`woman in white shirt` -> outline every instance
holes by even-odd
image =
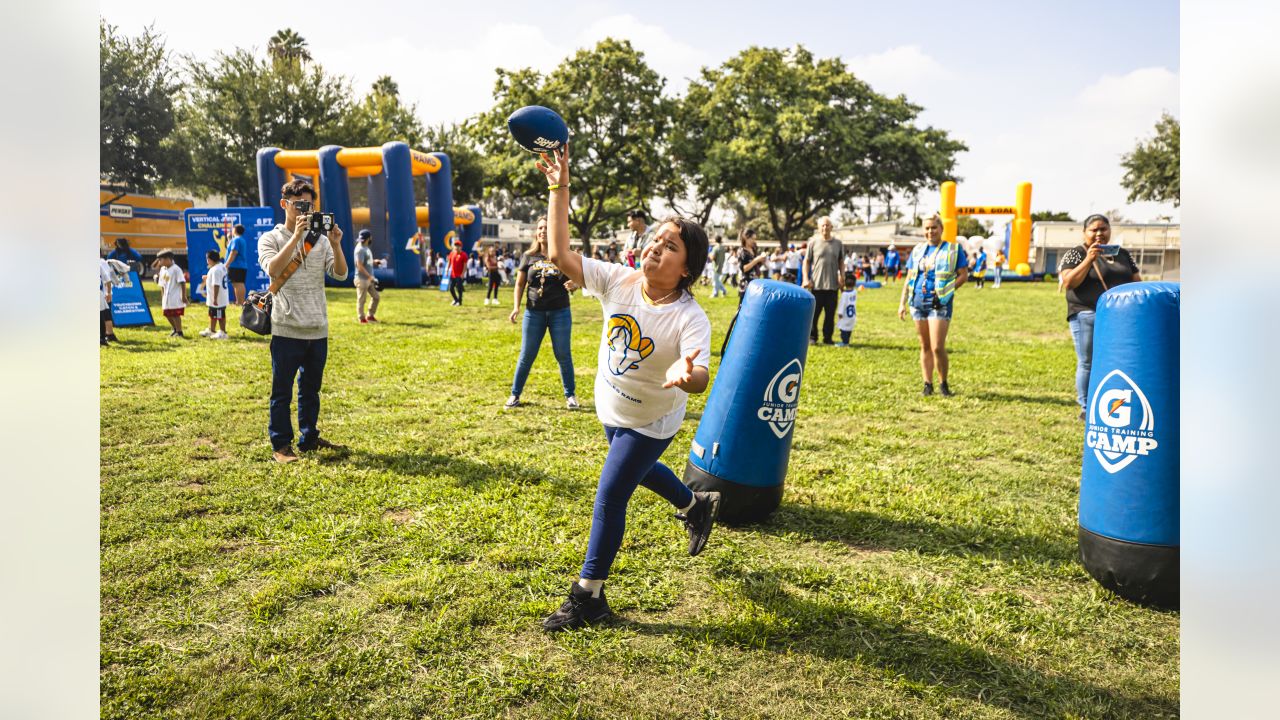
[[[705,545],[719,508],[720,493],[691,491],[659,459],[684,420],[687,394],[704,392],[709,384],[710,323],[690,290],[708,260],[708,241],[704,230],[694,222],[677,217],[663,221],[641,253],[638,268],[589,259],[570,249],[568,222],[570,176],[567,146],[537,163],[550,185],[548,257],[571,281],[601,300],[604,318],[595,383],[595,405],[610,445],[599,479],[587,552],[579,580],[572,585],[567,600],[542,623],[548,632],[601,622],[611,616],[602,587],[622,542],[627,505],[636,488],[641,485],[659,494],[676,508],[689,536],[688,554],[697,555]]]

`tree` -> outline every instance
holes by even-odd
[[[960,216],[957,221],[957,237],[975,237],[973,236],[988,237],[991,235],[991,229],[985,224],[979,221],[976,217],[970,216]]]
[[[671,163],[671,170],[660,184],[659,191],[670,207],[679,214],[691,217],[705,227],[717,203],[731,195],[733,189],[710,155],[712,139],[703,126],[700,111],[709,100],[710,90],[706,85],[690,86],[689,92],[683,97],[671,102],[671,127],[665,153]]]
[[[1122,186],[1129,191],[1127,202],[1141,201],[1170,202],[1176,207],[1180,205],[1180,122],[1166,111],[1156,125],[1154,137],[1145,142],[1139,142],[1133,151],[1122,156],[1121,165],[1126,171],[1121,182]]]
[[[484,158],[475,145],[474,141],[464,125],[446,125],[429,127],[424,136],[424,150],[442,152],[449,156],[452,169],[452,190],[455,200],[462,202],[471,202],[480,203],[484,194],[486,183]]]
[[[302,36],[291,29],[286,28],[276,32],[270,39],[267,46],[268,54],[274,62],[280,62],[288,64],[299,64],[313,60],[307,47],[307,42]]]
[[[398,85],[388,76],[381,76],[373,85],[370,93],[354,106],[344,122],[347,127],[346,134],[354,146],[378,146],[391,141],[403,141],[415,148],[420,148],[426,139],[426,134],[416,112],[416,105],[404,105],[398,95]]]
[[[372,89],[374,93],[398,98],[399,94],[398,84],[388,75],[384,75],[379,77],[373,84]]]
[[[494,92],[495,106],[467,126],[487,158],[485,172],[490,192],[508,191],[514,197],[546,199],[546,181],[535,166],[533,156],[516,146],[506,126],[506,118],[519,107],[535,104],[554,108],[565,120],[571,132],[571,169],[573,186],[569,220],[588,253],[598,225],[621,225],[627,209],[647,209],[665,170],[660,151],[666,135],[670,114],[670,102],[661,96],[665,81],[645,63],[644,56],[625,41],[605,39],[591,49],[580,50],[545,76],[531,69],[499,70]]]
[[[363,128],[352,122],[351,85],[345,78],[327,75],[318,64],[289,63],[264,60],[241,48],[228,54],[218,53],[211,62],[191,62],[189,66],[190,83],[179,109],[178,143],[189,162],[188,188],[229,195],[229,201],[257,202],[256,151],[265,145],[291,149],[310,149],[329,144],[350,145],[364,144]]]
[[[181,157],[169,144],[176,123],[173,99],[181,85],[173,68],[163,40],[151,27],[145,28],[140,36],[131,38],[118,34],[117,29],[100,19],[100,173],[102,181],[144,192],[152,192],[157,185],[170,183],[181,171]]]
[[[913,124],[922,108],[900,97],[884,98],[848,71],[840,59],[818,59],[800,45],[790,50],[750,47],[715,69],[703,68],[701,77],[691,83],[672,143],[673,165],[690,181],[696,195],[706,198],[732,189],[746,192],[765,204],[773,236],[784,242],[796,239],[814,219],[857,196],[889,197],[896,191],[910,195],[952,176],[956,153],[968,148],[942,131]],[[687,137],[694,128],[700,137]]]
[[[1031,219],[1033,222],[1038,221],[1061,221],[1074,222],[1073,218],[1068,212],[1058,211],[1041,211],[1031,213]]]

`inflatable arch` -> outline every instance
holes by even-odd
[[[1012,269],[1019,275],[1030,275],[1029,254],[1031,231],[1031,201],[1032,183],[1024,182],[1017,184],[1015,206],[956,206],[957,185],[953,180],[941,183],[941,205],[939,213],[943,223],[943,240],[955,242],[957,234],[958,216],[963,215],[1014,215],[1010,232],[1006,267]]]
[[[427,228],[432,250],[447,253],[446,246],[460,224],[465,248],[468,252],[480,235],[480,207],[453,208],[450,159],[443,152],[426,153],[411,149],[405,142],[389,142],[380,147],[346,148],[330,144],[315,150],[284,150],[273,147],[260,148],[256,156],[261,205],[272,208],[277,223],[283,222],[284,213],[278,202],[280,189],[290,175],[305,175],[316,179],[318,207],[332,213],[343,232],[342,248],[348,259],[353,257],[356,221],[373,227],[375,243],[389,251],[389,270],[397,287],[420,287],[423,281],[422,262],[414,247],[405,243],[416,234],[420,226]],[[368,178],[371,208],[351,208],[348,180],[361,177]],[[427,206],[415,206],[413,177],[425,174],[427,183]],[[430,208],[443,208],[443,212],[430,213]],[[352,285],[351,276],[343,284]]]

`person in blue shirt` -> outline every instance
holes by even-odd
[[[231,299],[232,304],[243,305],[245,296],[245,286],[248,267],[246,230],[242,224],[235,224],[233,231],[233,235],[227,246],[227,254],[225,262],[228,273],[228,279],[232,284],[234,291],[234,295]]]
[[[916,327],[921,347],[920,362],[924,381],[923,396],[933,395],[933,374],[936,366],[943,397],[953,395],[948,385],[948,356],[945,344],[954,307],[954,293],[968,279],[968,261],[964,250],[956,241],[942,241],[943,227],[941,219],[936,214],[925,219],[922,226],[926,240],[913,249],[906,263],[907,272],[898,310],[899,319],[904,319],[909,308]]]
[[[886,251],[884,263],[886,278],[888,282],[895,282],[898,276],[900,263],[900,257],[895,245],[890,245]]]
[[[985,284],[986,265],[987,261],[987,255],[984,248],[980,245],[971,264],[970,275],[975,281],[978,289],[982,289]]]
[[[119,236],[115,241],[113,250],[107,255],[107,259],[112,260],[116,260],[124,263],[141,276],[142,264],[143,257],[135,250],[131,248],[127,239]]]

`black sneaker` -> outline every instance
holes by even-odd
[[[1087,415],[1086,410],[1082,408],[1080,411],[1079,416],[1079,420],[1084,421],[1087,419]]]
[[[721,497],[720,492],[694,492],[695,503],[688,513],[677,512],[675,517],[683,522],[689,536],[689,544],[688,551],[690,556],[696,556],[702,551],[707,542],[713,526],[714,521],[718,516]]]
[[[933,395],[933,387],[932,383],[924,383],[923,386],[922,396],[929,396]]]
[[[940,387],[940,394],[945,397],[950,397],[954,395],[954,394],[949,388],[947,383],[943,382]]]
[[[596,624],[611,618],[612,613],[607,603],[603,587],[599,597],[593,597],[591,591],[574,582],[571,587],[568,597],[557,610],[545,618],[542,624],[545,631],[556,632]]]

